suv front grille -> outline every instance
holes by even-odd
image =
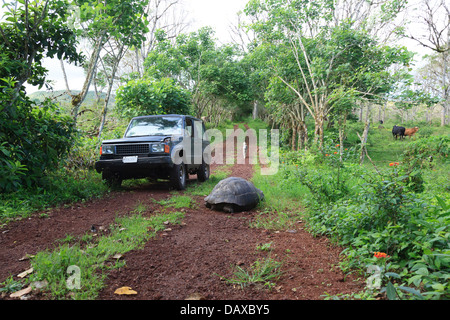
[[[131,154],[129,155],[142,154],[148,154],[149,152],[149,144],[127,144],[123,145],[116,145],[116,154],[120,155]]]

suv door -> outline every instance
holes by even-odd
[[[204,145],[203,137],[204,131],[204,126],[202,121],[195,119],[194,120],[194,135],[193,142],[194,146],[193,151],[193,160],[195,165],[198,166],[202,164],[203,153]]]
[[[195,135],[194,122],[192,118],[186,117],[185,124],[185,133],[183,142],[184,146],[185,161],[189,168],[193,167],[194,161],[194,143]]]

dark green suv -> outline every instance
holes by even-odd
[[[210,143],[205,137],[205,126],[201,120],[187,115],[174,115],[161,115],[136,117],[132,119],[122,139],[106,140],[101,143],[100,158],[95,164],[95,168],[110,185],[119,186],[124,179],[148,178],[153,179],[169,179],[173,187],[182,191],[186,186],[188,174],[196,174],[199,181],[206,181],[209,177],[209,155],[206,149]]]

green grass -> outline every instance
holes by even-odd
[[[264,194],[264,200],[259,204],[257,208],[259,212],[251,223],[251,227],[275,230],[285,230],[291,228],[301,219],[303,207],[299,200],[303,198],[308,191],[305,187],[300,184],[293,186],[285,179],[283,167],[276,175],[262,175],[258,165],[255,169],[252,181],[256,187],[260,189]]]
[[[285,211],[271,211],[267,210],[265,211],[261,211],[256,215],[254,220],[250,224],[251,227],[264,229],[271,230],[285,230],[290,229],[295,227],[298,222],[302,220],[302,216],[300,213]]]
[[[167,199],[158,201],[155,200],[155,202],[165,207],[171,207],[176,209],[183,208],[193,208],[194,204],[191,197],[182,195],[175,195]]]
[[[13,193],[0,194],[0,223],[2,224],[15,219],[29,217],[34,211],[44,210],[59,205],[63,205],[81,201],[83,202],[93,198],[97,198],[105,195],[109,190],[106,185],[102,182],[100,175],[90,170],[69,170],[61,169],[48,174],[42,185],[31,188],[24,188]]]
[[[231,267],[234,269],[233,278],[220,277],[228,283],[232,284],[236,284],[243,288],[248,286],[252,284],[257,284],[259,283],[270,289],[274,286],[274,281],[278,280],[282,274],[281,268],[282,266],[282,262],[279,262],[269,257],[257,260],[248,268],[243,268],[237,265]]]
[[[378,165],[396,161],[399,161],[401,156],[408,145],[417,140],[423,138],[433,135],[433,136],[440,135],[448,135],[450,131],[449,126],[443,127],[421,126],[419,123],[419,131],[411,138],[407,137],[403,140],[395,140],[392,135],[392,126],[386,124],[383,129],[376,126],[372,126],[369,132],[368,142],[367,146],[369,154],[373,161]],[[356,138],[356,129],[361,135],[362,129],[357,125],[361,126],[361,124],[357,123],[350,126],[353,130],[348,133],[352,142],[355,143],[360,143],[359,138]],[[406,125],[406,127],[411,127],[415,125],[410,124],[410,126]]]
[[[274,175],[262,175],[259,166],[255,166],[255,170],[252,181],[256,187],[263,191],[264,195],[264,200],[261,204],[261,209],[265,209],[273,211],[301,211],[298,200],[302,198],[307,190],[306,188],[299,185],[292,187],[289,181],[286,180],[284,176],[284,168],[280,166],[280,170]]]

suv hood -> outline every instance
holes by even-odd
[[[135,143],[156,142],[162,142],[165,138],[172,137],[170,136],[142,136],[138,137],[133,137],[117,139],[105,140],[101,143],[106,144],[116,144],[131,143]]]

